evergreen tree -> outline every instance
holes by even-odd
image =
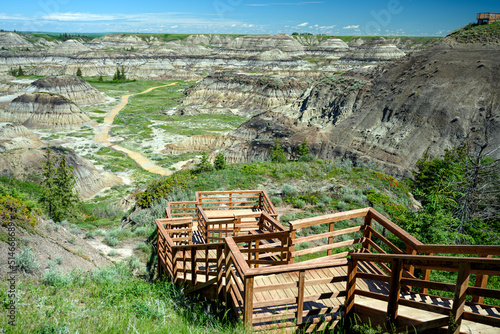
[[[301,144],[298,151],[299,159],[301,161],[311,161],[313,160],[313,156],[311,154],[306,142],[305,141],[301,143]]]
[[[197,164],[196,167],[195,171],[198,173],[212,171],[214,167],[213,166],[210,162],[208,156],[207,152],[203,152],[202,155],[200,162],[200,163]]]
[[[214,162],[214,168],[217,170],[221,170],[226,169],[227,165],[224,154],[221,152],[217,154],[217,155]]]
[[[283,147],[279,144],[278,140],[276,139],[273,146],[272,145],[270,153],[271,161],[276,162],[283,163],[287,161]]]
[[[76,76],[81,77],[82,77],[82,72],[80,68],[78,67],[76,74]]]
[[[99,83],[100,82],[103,82],[104,81],[102,76],[101,74],[98,78]]]
[[[40,200],[42,204],[45,208],[49,216],[52,217],[54,211],[54,207],[53,196],[55,185],[55,176],[56,170],[55,166],[56,162],[51,149],[48,147],[44,155],[45,160],[42,171],[42,192]]]
[[[25,75],[22,68],[21,67],[20,65],[17,73],[17,76],[23,76]]]
[[[41,202],[45,207],[49,216],[55,221],[60,221],[73,215],[74,209],[79,200],[77,195],[74,191],[74,187],[76,183],[76,179],[73,173],[73,168],[67,165],[66,159],[63,157],[60,159],[55,158],[51,149],[47,148],[45,155],[45,160],[42,172],[42,185],[43,189],[41,197]]]

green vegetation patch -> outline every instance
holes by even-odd
[[[474,24],[469,24],[458,30],[451,33],[448,37],[450,37],[461,43],[500,43],[500,20],[491,24],[480,25]]]

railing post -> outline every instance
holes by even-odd
[[[295,250],[295,246],[293,243],[294,239],[295,241],[296,231],[292,228],[294,227],[290,225],[289,248],[289,255],[288,264],[293,264],[294,262],[294,258],[292,255],[292,254]]]
[[[417,255],[417,252],[414,248],[409,245],[407,245],[406,252],[406,254],[411,255]],[[409,274],[413,276],[414,274],[415,267],[413,265],[409,264],[408,264],[404,266],[405,268],[409,273]],[[405,292],[411,292],[412,288],[412,286],[405,286],[403,287]]]
[[[430,280],[430,276],[431,270],[427,268],[425,270],[424,268],[422,274],[422,278],[424,281],[428,281]],[[428,288],[422,288],[422,294],[427,294],[428,292]],[[429,256],[433,256],[433,253],[426,253],[425,255]]]
[[[454,297],[450,322],[448,328],[448,334],[456,334],[460,333],[460,330],[466,298],[466,291],[467,291],[470,273],[470,262],[462,262],[459,266],[459,270],[457,280],[455,287],[455,295]]]
[[[251,328],[253,323],[253,294],[254,278],[252,277],[250,278],[244,278],[244,310],[243,319],[244,323],[247,328]]]
[[[389,296],[387,310],[388,324],[387,328],[389,329],[393,326],[397,327],[397,322],[399,301],[401,289],[401,281],[403,269],[403,259],[394,259],[392,262],[390,284]]]
[[[197,253],[196,249],[191,248],[191,286],[196,286],[197,282],[197,275],[196,270],[197,272],[197,266],[196,262],[197,258]]]
[[[475,280],[475,287],[484,288],[486,289],[489,276],[487,275],[481,274],[477,274]],[[481,304],[484,303],[484,297],[474,295],[472,299],[472,302]],[[486,258],[490,258],[493,256],[489,255],[481,255],[481,257]]]
[[[329,232],[333,232],[334,230],[334,222],[330,222],[332,223],[329,223]],[[328,243],[329,245],[333,244],[333,237],[329,237],[328,239]],[[333,250],[332,249],[328,249],[330,250],[327,250],[327,255],[329,256],[333,254]]]
[[[224,296],[224,300],[226,307],[230,308],[229,307],[228,303],[230,290],[231,283],[230,278],[230,253],[228,245],[225,242],[224,248],[224,252],[225,272],[225,277]]]
[[[305,279],[305,270],[301,270],[299,273],[298,289],[297,304],[297,310],[296,321],[297,325],[302,325],[303,321],[303,311],[304,301]]]
[[[346,289],[345,312],[345,317],[349,318],[353,315],[354,309],[354,302],[356,286],[357,262],[357,260],[351,257],[351,261],[348,262],[348,267],[347,278]]]
[[[371,247],[368,241],[369,240],[371,240],[372,234],[368,227],[372,227],[373,219],[370,213],[369,211],[364,218],[364,223],[365,229],[363,235],[365,239],[365,241],[363,241],[362,248],[362,253],[365,249],[369,252]]]
[[[224,259],[223,254],[223,246],[218,245],[217,250],[217,295],[219,300],[221,300],[225,297],[222,296],[223,292],[223,274],[224,276],[223,267],[223,263]]]

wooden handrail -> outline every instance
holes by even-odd
[[[316,225],[329,223],[334,222],[366,216],[370,209],[371,208],[365,208],[363,209],[353,210],[345,212],[341,212],[323,216],[308,218],[294,221],[290,222],[290,230],[296,230]]]
[[[304,270],[322,269],[337,266],[342,266],[347,265],[349,259],[328,259],[328,258],[321,262],[308,263],[306,262],[275,266],[266,267],[262,268],[252,268],[245,272],[245,277],[249,277],[262,276],[276,274],[286,273]]]

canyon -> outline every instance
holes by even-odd
[[[221,151],[229,163],[269,160],[269,150],[277,139],[289,159],[296,159],[299,146],[305,142],[314,157],[323,159],[348,158],[356,164],[371,161],[379,165],[382,171],[397,176],[410,176],[416,162],[424,153],[436,158],[446,149],[468,142],[474,145],[487,140],[490,147],[500,147],[500,127],[498,99],[500,66],[498,42],[465,42],[451,36],[441,39],[381,38],[359,38],[343,39],[325,36],[253,35],[242,36],[220,35],[191,35],[170,39],[168,35],[126,34],[111,34],[85,42],[77,40],[60,41],[28,38],[22,34],[0,32],[0,101],[0,121],[4,122],[0,147],[5,161],[2,174],[20,175],[24,172],[20,165],[29,166],[42,159],[41,146],[62,145],[70,149],[79,148],[71,162],[78,168],[80,190],[85,182],[92,184],[89,191],[82,191],[88,198],[117,184],[134,185],[130,173],[112,172],[112,162],[115,157],[110,154],[106,167],[97,162],[97,154],[107,148],[146,159],[149,170],[162,175],[194,165],[197,153],[208,152],[212,160]],[[139,145],[128,139],[114,124],[113,110],[121,110],[129,105],[128,97],[121,105],[120,99],[133,94],[107,95],[94,87],[104,87],[117,70],[122,70],[130,81],[155,80],[166,84],[149,86],[169,86],[168,80],[191,83],[173,108],[152,107],[150,116],[132,116],[145,121],[155,137]],[[192,120],[205,115],[241,117],[237,126],[215,132],[195,126],[188,131],[169,132],[169,118],[189,124]],[[90,130],[94,135],[71,139],[75,132],[66,132],[67,139],[43,140],[59,128]],[[29,80],[17,80],[10,75],[18,67],[33,78]],[[154,161],[165,158],[172,159],[169,170]],[[79,70],[90,83],[74,75]],[[498,159],[500,149],[490,155]]]

